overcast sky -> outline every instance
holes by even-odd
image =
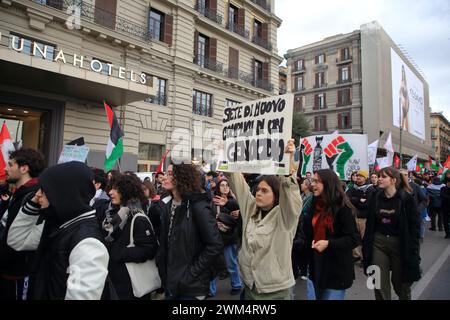
[[[401,44],[422,71],[429,85],[430,93],[430,105],[433,111],[444,111],[445,116],[450,120],[450,0],[275,0],[275,14],[283,20],[281,27],[278,30],[278,45],[279,53],[282,57],[288,50],[321,40],[326,37],[341,33],[347,33],[359,29],[361,25],[375,20],[379,22],[395,43]]]

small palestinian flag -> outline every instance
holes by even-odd
[[[104,100],[104,105],[107,115],[110,128],[110,134],[106,150],[106,156],[104,165],[106,172],[112,169],[118,159],[122,156],[123,152],[123,137],[124,135],[120,127],[114,112],[108,104]]]
[[[439,170],[439,167],[438,162],[434,160],[430,155],[429,158],[429,164],[430,170],[437,171]]]

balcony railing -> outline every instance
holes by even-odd
[[[267,0],[252,0],[250,1],[258,5],[264,9],[270,12],[271,11],[271,7]]]
[[[158,93],[157,95],[151,96],[150,96],[146,99],[143,101],[150,103],[161,105],[167,105],[167,100],[166,102],[167,97],[165,93]]]
[[[132,37],[137,38],[143,41],[150,41],[150,36],[146,26],[142,26],[122,17],[79,0],[46,0],[48,1],[31,0],[34,2],[61,10],[61,11],[66,12],[69,7],[74,6],[80,8],[81,17],[91,22],[116,31]]]
[[[272,50],[272,44],[258,36],[253,36],[252,41],[254,43],[265,48],[266,49],[270,51]]]
[[[336,58],[336,63],[343,63],[350,62],[352,60],[352,56],[350,55],[346,56],[344,56],[339,59],[340,58]]]
[[[338,80],[336,83],[336,84],[340,85],[338,84],[343,84],[352,82],[353,81],[349,78],[349,79],[342,80]]]
[[[267,81],[257,80],[255,82],[253,75],[242,71],[236,68],[230,67],[229,67],[225,75],[229,77],[227,78],[236,79],[243,83],[251,85],[258,88],[261,88],[268,91],[273,91],[273,84],[272,84]]]
[[[199,56],[194,59],[194,63],[204,68],[220,73],[225,75],[226,73],[224,70],[223,63],[219,62],[218,62],[207,57],[201,56]]]
[[[221,25],[222,25],[223,19],[222,15],[218,14],[217,11],[211,10],[210,8],[203,6],[198,3],[197,3],[195,7],[195,10],[204,16],[213,21]]]
[[[327,83],[322,83],[320,84],[315,84],[313,87],[314,89],[319,88],[327,87]]]
[[[233,24],[227,23],[226,28],[231,31],[238,34],[247,39],[249,39],[249,31],[246,29],[241,27],[236,24]]]

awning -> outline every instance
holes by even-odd
[[[1,72],[0,83],[10,86],[47,92],[71,97],[90,102],[97,103],[101,106],[104,99],[111,105],[124,105],[136,101],[142,101],[154,94],[152,87],[134,82],[105,75],[89,70],[75,67],[22,54],[0,49],[0,68]]]

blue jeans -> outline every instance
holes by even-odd
[[[344,290],[326,289],[322,289],[324,290],[320,290],[320,292],[315,291],[316,296],[316,300],[344,300],[346,291],[344,288]]]
[[[232,289],[243,289],[243,284],[240,277],[237,258],[237,254],[236,245],[234,244],[225,247],[223,252],[227,270],[230,276],[231,284]],[[216,283],[217,277],[210,282],[210,295],[215,296],[217,292]]]

